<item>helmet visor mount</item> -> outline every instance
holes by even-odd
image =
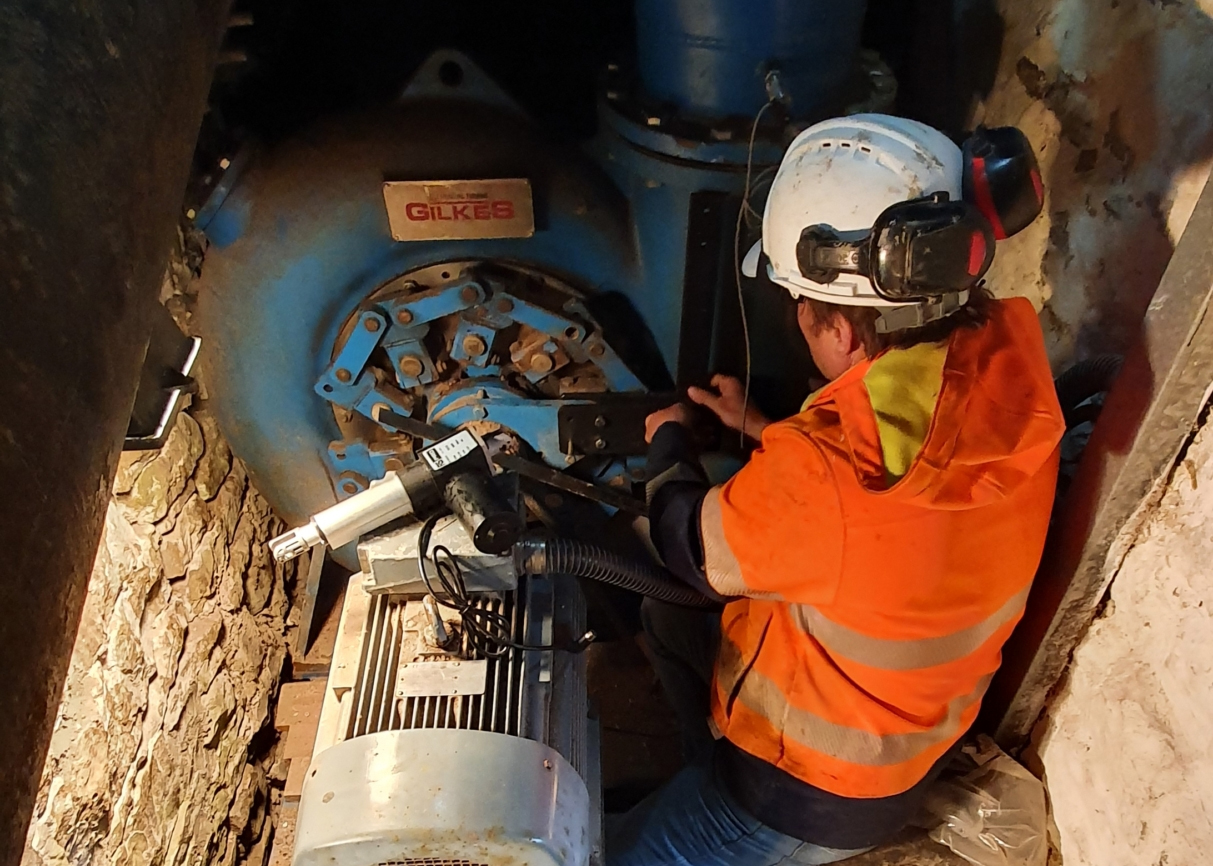
[[[817,283],[830,284],[843,272],[867,277],[880,297],[892,303],[919,303],[936,300],[945,295],[963,293],[976,286],[989,268],[994,255],[994,233],[988,222],[972,204],[949,200],[947,193],[936,193],[930,196],[897,203],[884,210],[861,239],[845,239],[830,226],[814,225],[804,228],[796,249],[798,267],[803,277]]]

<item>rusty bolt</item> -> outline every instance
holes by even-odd
[[[603,437],[599,437],[594,440],[594,445],[598,450],[602,450],[606,448],[609,443]]]
[[[463,288],[460,293],[460,297],[463,302],[469,304],[474,303],[478,298],[478,293],[474,286],[468,285]]]
[[[404,469],[404,465],[403,461],[395,457],[387,458],[384,462],[385,469],[389,471],[401,471]]]
[[[551,371],[555,365],[552,357],[544,353],[538,353],[533,355],[530,361],[530,370],[537,373],[545,374]]]
[[[364,327],[369,331],[373,333],[379,331],[382,323],[377,318],[371,317],[367,317],[364,321]]]
[[[599,358],[605,355],[605,347],[601,344],[596,343],[589,347],[589,351],[590,355]]]
[[[476,357],[482,355],[487,351],[488,347],[484,338],[478,334],[472,333],[464,337],[462,347],[465,353],[470,357]]]
[[[598,415],[594,421],[594,426],[599,429],[604,429],[608,424],[608,419],[603,415]]]
[[[407,355],[402,357],[399,363],[399,369],[404,376],[412,378],[418,378],[424,371],[424,364],[422,360],[414,355]]]
[[[505,314],[511,312],[514,308],[514,304],[511,299],[503,297],[503,298],[498,299],[495,306],[498,312]]]
[[[346,383],[350,382],[352,378],[352,374],[348,369],[340,368],[336,370],[335,375],[339,382]]]
[[[345,493],[352,495],[358,492],[358,485],[352,481],[347,481],[343,484],[342,488]]]
[[[402,325],[407,325],[411,324],[414,318],[413,314],[408,308],[403,308],[397,312],[396,317],[397,322]]]

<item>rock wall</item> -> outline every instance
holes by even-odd
[[[1213,63],[1213,2],[1209,0],[989,0],[956,0],[963,13],[994,5],[995,26],[983,28],[1001,34],[1001,50],[992,88],[973,102],[970,122],[991,125],[1015,124],[1025,130],[1040,156],[1046,191],[1046,213],[1021,235],[1001,243],[989,282],[999,293],[1027,295],[1042,309],[1042,320],[1055,366],[1085,354],[1124,350],[1136,336],[1138,325],[1208,174],[1213,150]]]
[[[1066,866],[1183,866],[1208,862],[1213,846],[1213,660],[1213,488],[1213,423],[1202,426],[1170,477],[1160,503],[1147,515],[1143,527],[1128,541],[1105,608],[1075,653],[1068,675],[1037,731],[1036,747],[1052,800]]]
[[[274,740],[269,710],[285,663],[291,575],[271,559],[266,543],[278,524],[203,409],[181,415],[162,451],[123,455],[55,728],[25,857],[26,866],[126,864],[263,864],[272,832],[265,817],[271,795],[268,765]]]

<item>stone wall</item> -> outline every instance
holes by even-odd
[[[1001,243],[989,280],[998,293],[1027,295],[1042,309],[1042,320],[1055,366],[1097,351],[1123,351],[1136,336],[1138,325],[1208,174],[1213,150],[1213,63],[1213,3],[1208,0],[992,0],[1003,38],[993,89],[972,104],[971,123],[1019,125],[1026,132],[1040,156],[1046,191],[1046,213],[1021,235]],[[962,10],[986,6],[986,0],[957,0]]]
[[[1122,546],[1129,548],[1117,570],[1104,610],[1078,648],[1066,678],[1037,730],[1035,747],[1051,796],[1066,866],[1184,866],[1208,862],[1213,845],[1213,643],[1213,424],[1206,423],[1197,433],[1168,480],[1161,502],[1150,511],[1140,529]]]
[[[209,415],[202,409],[181,415],[163,450],[124,456],[118,473],[57,720],[26,852],[26,866],[70,864],[263,864],[271,834],[265,818],[271,794],[268,764],[274,740],[269,711],[285,661],[290,575],[272,560],[265,542],[278,527],[265,502],[249,485],[243,467],[233,458]]]
[[[1059,368],[1076,356],[1127,349],[1209,174],[1213,145],[1213,5],[1209,0],[994,0],[1003,33],[995,85],[972,106],[972,121],[1023,127],[1040,155],[1046,190],[1046,213],[1021,235],[1002,243],[990,279],[999,292],[1025,294],[1039,305],[1053,363]],[[1112,581],[1108,603],[1075,654],[1067,677],[1038,728],[1030,763],[1046,779],[1065,866],[1185,866],[1206,861],[1213,844],[1213,741],[1207,719],[1213,711],[1210,648],[1213,644],[1213,572],[1213,430],[1204,427],[1191,445],[1156,510],[1115,546],[1128,552]]]

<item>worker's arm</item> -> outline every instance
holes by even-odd
[[[646,470],[651,540],[671,572],[707,596],[723,600],[710,586],[703,569],[703,557],[699,531],[701,505],[710,485],[697,458],[689,429],[674,419],[662,422],[651,437]]]

